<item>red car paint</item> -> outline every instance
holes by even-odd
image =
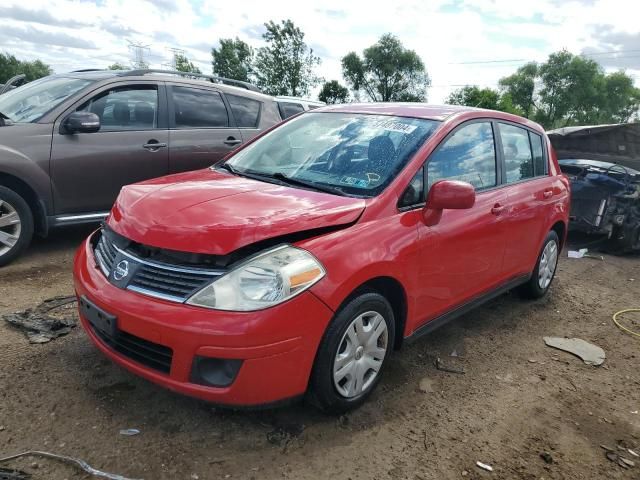
[[[207,170],[166,177],[124,188],[108,220],[108,226],[118,234],[140,243],[170,250],[199,253],[226,254],[258,241],[300,231],[339,226],[343,227],[294,243],[312,253],[326,269],[326,276],[303,294],[274,307],[254,312],[222,312],[156,299],[112,286],[95,265],[90,239],[78,250],[74,266],[76,294],[87,297],[99,307],[118,316],[118,327],[134,335],[174,349],[170,375],[157,373],[115,352],[94,335],[81,314],[81,320],[92,341],[111,359],[128,369],[167,388],[218,403],[230,405],[258,405],[300,395],[305,393],[318,345],[337,308],[360,286],[377,278],[391,279],[402,291],[404,316],[398,330],[404,338],[443,314],[525,275],[531,275],[546,234],[556,225],[566,232],[569,206],[569,183],[561,174],[552,148],[540,125],[506,113],[448,106],[434,107],[415,104],[370,104],[334,106],[315,110],[394,115],[433,119],[443,122],[389,186],[377,198],[357,199],[274,185]],[[430,154],[458,125],[481,117],[523,125],[543,136],[548,153],[548,175],[476,193],[473,207],[463,210],[436,210],[436,222],[430,222],[429,203],[425,209],[398,210],[397,200]],[[245,360],[233,384],[223,388],[205,387],[190,383],[189,373],[196,354],[220,358],[237,358]],[[460,186],[456,195],[465,194],[465,187]]]

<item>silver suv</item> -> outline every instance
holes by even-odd
[[[46,235],[50,227],[98,221],[105,217],[122,186],[162,175],[207,167],[215,163],[236,147],[282,119],[275,98],[260,93],[254,85],[224,78],[156,70],[109,71],[85,70],[45,77],[0,95],[0,267],[10,262],[29,244],[33,234]]]

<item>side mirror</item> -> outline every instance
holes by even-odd
[[[96,114],[89,112],[78,111],[72,113],[66,117],[62,124],[63,131],[62,133],[74,134],[75,133],[94,133],[99,131],[101,126],[100,119]]]
[[[427,226],[432,226],[439,223],[443,209],[468,209],[474,206],[476,197],[474,187],[470,184],[466,182],[449,180],[441,180],[432,185],[429,191],[423,213],[424,221]]]

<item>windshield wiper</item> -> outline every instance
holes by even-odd
[[[241,174],[236,168],[229,164],[225,162],[225,163],[219,165],[215,165],[211,168],[217,168],[224,169],[236,175],[241,175]]]
[[[306,181],[290,177],[285,174],[281,172],[276,172],[270,175],[264,174],[260,174],[263,176],[276,179],[288,184],[293,185],[304,187],[311,189],[333,194],[344,196],[345,192],[338,187],[321,184],[315,183],[317,182]]]
[[[1,112],[0,113],[0,127],[3,126],[8,126],[13,124],[13,122],[10,117],[9,117]]]

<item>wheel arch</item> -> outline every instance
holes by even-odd
[[[556,221],[552,226],[550,230],[552,230],[556,232],[559,238],[560,242],[560,251],[562,251],[566,241],[567,230],[567,226],[564,221]]]
[[[45,237],[48,230],[48,225],[46,211],[44,205],[38,195],[28,183],[16,176],[2,172],[0,172],[0,185],[4,186],[14,191],[24,198],[30,208],[33,215],[36,233]]]

